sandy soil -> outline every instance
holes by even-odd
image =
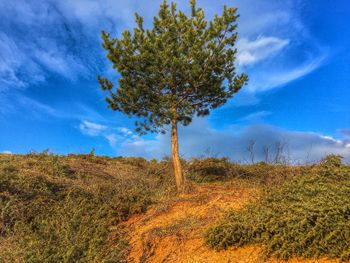
[[[184,194],[170,201],[152,208],[144,214],[135,216],[131,218],[124,224],[124,228],[127,232],[130,238],[130,247],[129,261],[137,263],[182,262],[190,263],[201,262],[230,262],[234,263],[253,262],[266,262],[275,263],[280,261],[273,259],[264,260],[260,253],[260,247],[255,247],[233,248],[221,251],[216,251],[206,246],[203,241],[203,232],[227,211],[231,209],[239,209],[259,196],[259,188],[244,181],[235,181],[223,184],[197,185],[192,187],[190,193]],[[290,263],[309,263],[314,262],[326,263],[334,262],[327,260],[309,260],[294,259],[287,261]]]

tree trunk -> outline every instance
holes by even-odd
[[[184,178],[182,172],[181,164],[179,156],[179,151],[178,134],[177,125],[177,121],[174,117],[174,119],[172,122],[171,136],[172,156],[173,168],[176,184],[178,191],[182,190],[184,185]]]

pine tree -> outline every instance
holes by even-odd
[[[148,132],[165,133],[167,127],[171,126],[171,138],[172,158],[176,184],[179,189],[183,186],[184,182],[179,155],[178,132],[178,123],[185,125],[190,124],[194,116],[203,116],[208,115],[210,110],[222,105],[245,85],[248,79],[247,75],[236,73],[234,64],[237,52],[234,47],[237,37],[237,8],[229,8],[225,6],[221,16],[216,15],[209,23],[205,18],[203,9],[196,6],[195,0],[190,0],[191,14],[187,15],[181,11],[177,11],[175,2],[170,5],[165,1],[161,4],[158,16],[154,18],[152,29],[145,29],[143,25],[143,18],[135,13],[137,26],[132,33],[128,30],[124,31],[121,38],[111,38],[109,33],[102,32],[103,47],[107,52],[107,57],[111,62],[120,75],[118,88],[114,89],[113,83],[106,78],[98,77],[101,88],[109,93],[106,100],[111,109],[125,113],[130,117],[136,116],[139,121],[135,123],[137,133],[144,134]]]

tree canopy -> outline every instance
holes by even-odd
[[[110,33],[102,32],[103,46],[107,51],[107,58],[112,62],[113,68],[120,73],[119,84],[116,89],[111,81],[102,77],[98,78],[102,89],[108,91],[110,95],[105,99],[111,109],[123,112],[130,116],[136,116],[140,118],[136,123],[138,133],[155,132],[165,132],[165,127],[174,121],[187,125],[191,122],[194,116],[206,116],[209,111],[222,105],[243,87],[248,79],[247,74],[237,74],[234,63],[236,58],[236,50],[234,46],[237,36],[237,8],[224,7],[222,16],[215,15],[212,21],[207,22],[203,9],[196,6],[195,0],[190,0],[191,12],[188,16],[184,12],[176,10],[176,4],[172,2],[169,6],[166,0],[161,4],[158,16],[154,17],[153,28],[149,29],[144,28],[143,18],[136,13],[136,27],[132,32],[125,30],[120,38],[111,38]]]

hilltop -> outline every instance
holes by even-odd
[[[329,156],[320,164],[293,166],[285,164],[271,164],[263,163],[244,165],[233,163],[224,158],[195,159],[190,161],[182,160],[187,180],[186,189],[180,194],[176,193],[169,160],[157,161],[147,161],[141,158],[113,158],[96,156],[92,154],[60,156],[44,152],[25,155],[0,155],[0,262],[264,262],[278,262],[284,259],[290,262],[322,262],[335,262],[349,259],[350,224],[350,179],[349,166],[341,164],[337,156]],[[303,237],[309,238],[302,247],[297,247]]]

